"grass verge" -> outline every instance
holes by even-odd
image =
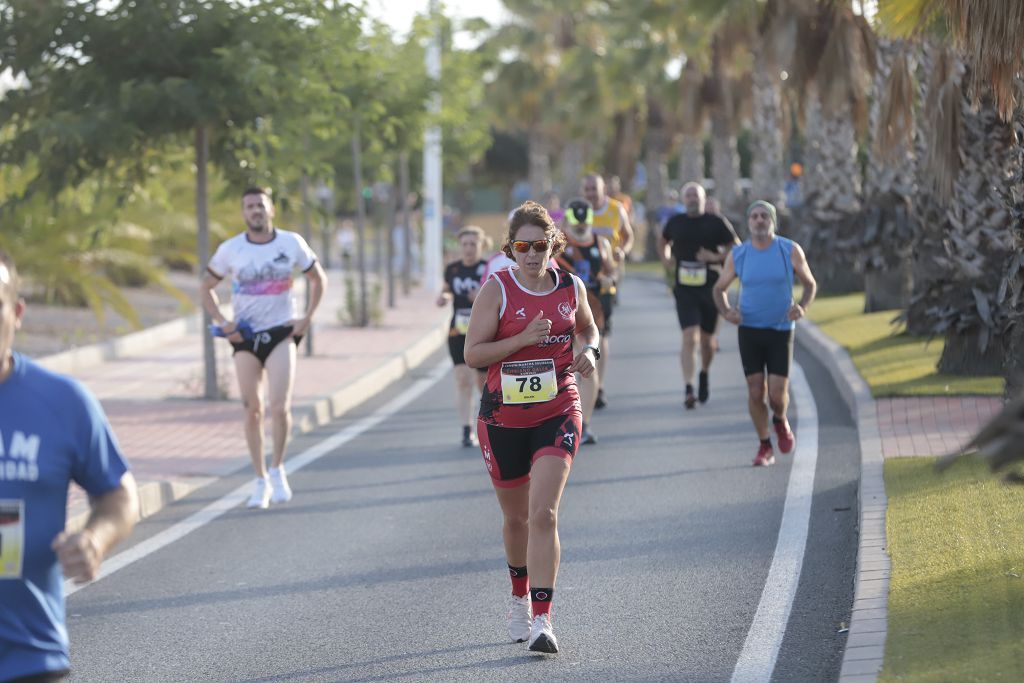
[[[1002,395],[1004,380],[999,376],[970,377],[941,374],[936,371],[936,366],[944,345],[942,338],[915,337],[905,333],[902,327],[893,326],[890,321],[899,313],[895,310],[863,314],[864,297],[862,293],[846,295],[819,297],[810,308],[808,316],[824,333],[836,341],[849,352],[855,365],[870,387],[874,397],[940,395]]]
[[[1021,542],[1021,530],[1024,526],[1024,489],[1003,484],[989,473],[985,464],[975,460],[958,463],[943,475],[934,471],[935,458],[898,458],[885,462],[885,479],[889,500],[887,519],[888,548],[893,562],[888,609],[888,632],[883,669],[879,680],[908,682],[1024,680],[1024,546]]]

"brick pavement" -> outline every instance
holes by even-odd
[[[883,458],[940,455],[959,451],[982,426],[1002,409],[1004,404],[1001,398],[975,396],[939,397],[909,397],[876,399],[879,432],[882,438]]]
[[[174,499],[212,480],[242,467],[249,463],[229,346],[220,339],[217,344],[219,383],[228,390],[229,401],[210,401],[199,398],[202,392],[201,339],[198,332],[164,341],[144,351],[135,352],[73,372],[101,401],[141,487],[154,484],[175,489]],[[436,307],[433,295],[417,289],[406,298],[398,294],[394,310],[385,308],[381,325],[362,329],[345,327],[337,322],[337,311],[344,300],[344,283],[337,273],[331,273],[329,288],[315,318],[314,336],[315,354],[307,358],[301,346],[292,404],[298,431],[307,429],[330,412],[337,414],[354,405],[365,396],[346,396],[346,386],[359,395],[377,391],[379,368],[398,359],[419,341],[429,340],[429,352],[442,346],[448,310]],[[88,507],[82,492],[74,486],[69,498],[69,520],[80,520]],[[148,515],[161,505],[149,503]]]

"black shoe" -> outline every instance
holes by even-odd
[[[709,379],[708,374],[705,370],[699,373],[698,399],[701,404],[706,403],[709,397]]]
[[[462,446],[464,447],[473,447],[475,444],[469,427],[463,427]]]
[[[581,438],[581,444],[585,445],[596,444],[598,441],[597,437],[591,432],[586,428],[582,431]]]
[[[686,384],[684,403],[687,410],[691,410],[695,408],[697,401],[692,385]]]
[[[595,403],[595,409],[601,409],[605,408],[607,404],[604,398],[603,390],[599,390]]]

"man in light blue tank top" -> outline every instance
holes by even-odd
[[[792,361],[795,321],[803,317],[816,295],[816,283],[800,244],[775,234],[777,220],[775,206],[765,201],[757,200],[746,210],[751,239],[734,248],[727,258],[713,294],[717,308],[728,321],[738,326],[740,356],[747,382],[749,411],[760,441],[753,466],[767,466],[774,463],[774,453],[770,437],[771,429],[775,431],[779,449],[784,455],[793,451],[794,438],[787,419],[789,371]],[[731,283],[738,278],[741,286],[738,309],[731,307],[726,293]],[[799,303],[793,301],[794,273],[803,285],[803,294]],[[768,406],[773,411],[770,428]]]

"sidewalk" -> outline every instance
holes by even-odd
[[[139,343],[126,344],[127,350],[113,352],[81,354],[92,362],[78,362],[69,373],[83,382],[101,401],[138,482],[143,516],[147,516],[219,477],[250,465],[242,425],[242,415],[228,343],[217,339],[217,361],[220,386],[228,390],[229,401],[210,401],[199,398],[203,392],[202,338],[194,321],[183,321]],[[383,300],[384,319],[379,326],[360,329],[341,326],[336,313],[344,305],[344,281],[338,272],[330,272],[327,291],[314,319],[314,355],[306,357],[304,344],[300,346],[293,398],[294,431],[299,434],[325,423],[364,402],[428,358],[445,343],[450,309],[435,306],[435,297],[419,288],[406,297],[396,294],[396,307],[388,310]],[[69,496],[68,527],[77,528],[87,519],[88,505],[83,492],[74,486]]]

